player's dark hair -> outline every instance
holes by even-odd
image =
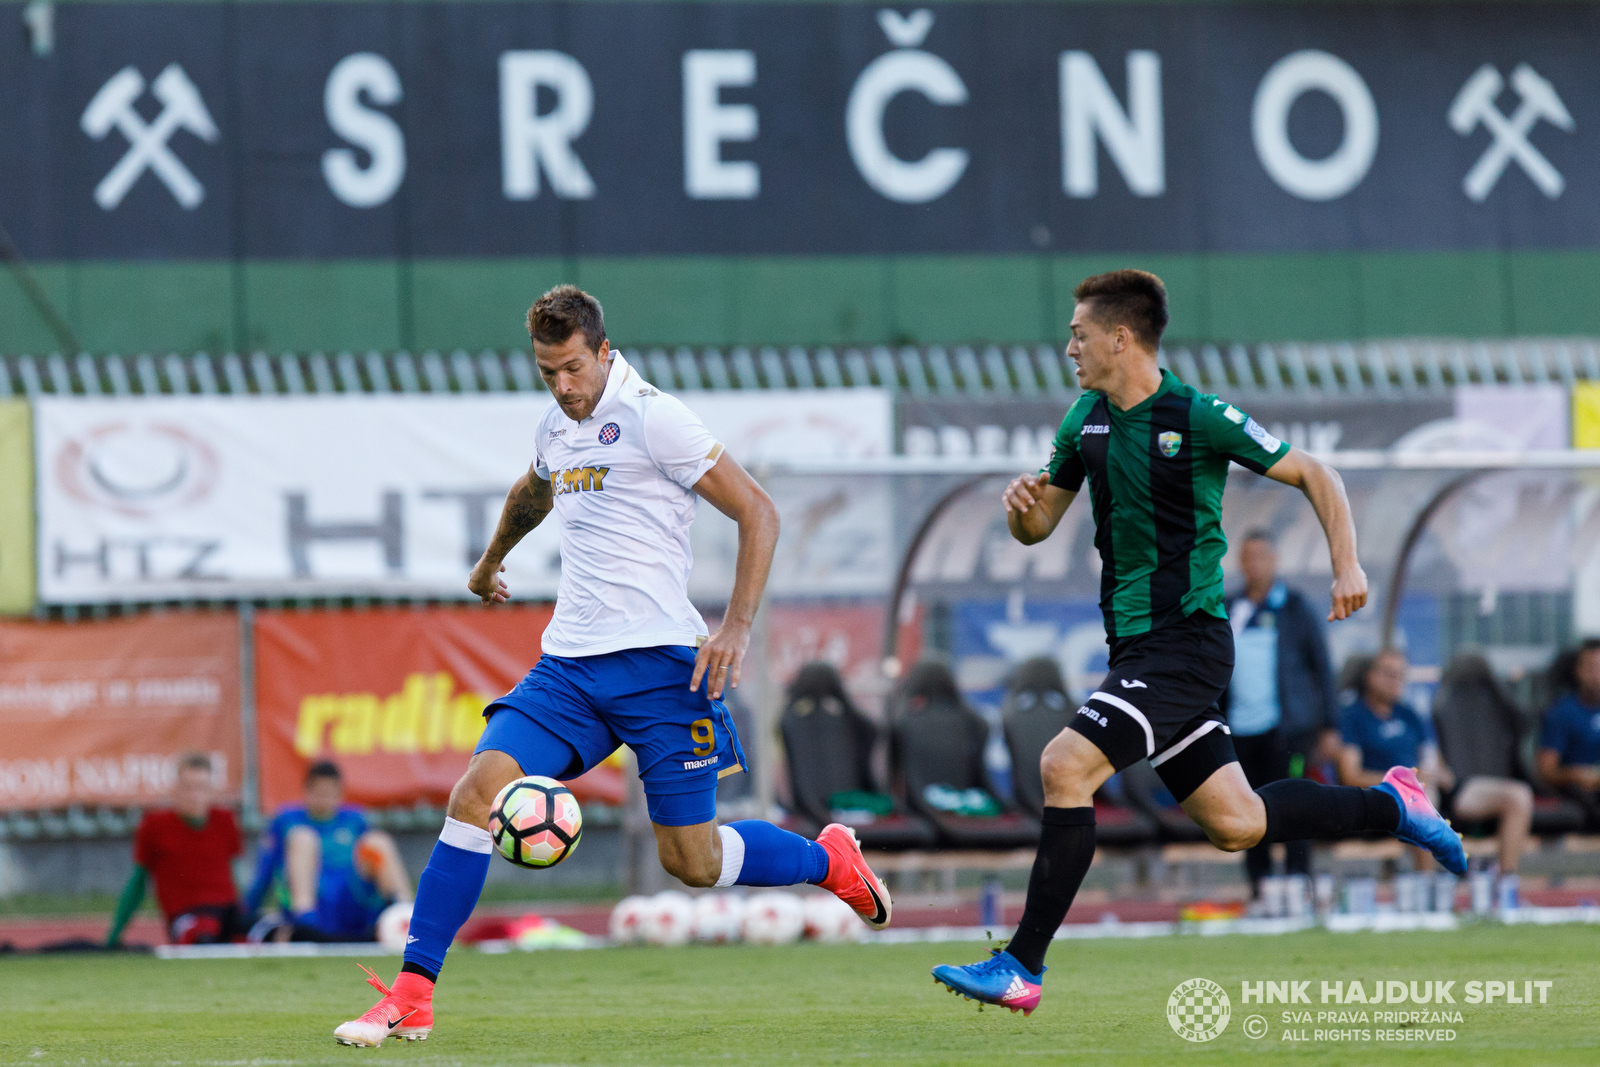
[[[592,352],[598,353],[600,346],[606,339],[602,307],[594,297],[572,284],[563,284],[555,287],[538,298],[528,311],[526,325],[531,339],[538,343],[556,345],[565,343],[576,332],[582,332],[587,346]]]
[[[305,776],[305,784],[309,785],[319,779],[327,779],[342,783],[342,772],[337,764],[332,761],[325,760],[313,763],[308,769]]]
[[[212,770],[212,763],[210,758],[207,754],[197,751],[189,751],[178,757],[177,768],[180,772],[184,770],[198,770],[210,774]]]
[[[1263,527],[1256,527],[1247,531],[1241,540],[1241,544],[1252,541],[1264,542],[1271,546],[1276,547],[1276,538],[1272,531]]]
[[[1074,290],[1074,300],[1090,303],[1093,317],[1100,323],[1109,327],[1124,325],[1144,344],[1153,348],[1157,346],[1169,321],[1167,293],[1162,279],[1149,272],[1135,269],[1122,269],[1085,278]]]

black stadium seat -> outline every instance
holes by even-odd
[[[1002,706],[1002,728],[1011,757],[1013,786],[1018,806],[1037,818],[1043,813],[1044,789],[1040,771],[1040,757],[1047,744],[1067,726],[1074,712],[1075,704],[1067,693],[1059,666],[1048,657],[1038,657],[1019,664],[1009,679],[1008,691]]]
[[[961,700],[953,675],[942,663],[922,662],[911,669],[895,703],[897,715],[892,722],[891,766],[904,803],[937,827],[941,844],[964,848],[1014,848],[1037,844],[1039,824],[1031,817],[1013,810],[991,817],[969,817],[942,812],[928,803],[925,790],[930,786],[945,786],[956,790],[981,789],[997,797],[983,761],[989,726]]]
[[[1581,830],[1586,820],[1583,810],[1574,801],[1554,795],[1540,795],[1544,788],[1528,772],[1521,745],[1529,725],[1525,715],[1496,678],[1485,656],[1474,651],[1459,651],[1447,665],[1431,712],[1444,759],[1461,782],[1474,773],[1491,773],[1530,782],[1536,792],[1531,832],[1543,837]],[[1459,828],[1476,836],[1492,833],[1499,820],[1491,819],[1459,824]]]
[[[1139,760],[1122,771],[1120,777],[1125,795],[1132,806],[1153,821],[1161,840],[1178,843],[1206,842],[1207,837],[1204,830],[1190,818],[1180,805],[1163,803],[1165,787],[1154,768],[1145,760]]]
[[[1110,848],[1138,846],[1154,842],[1160,838],[1159,828],[1153,819],[1139,811],[1102,798],[1097,794],[1095,802],[1096,838],[1097,845]]]
[[[1072,721],[1078,701],[1067,691],[1059,665],[1049,657],[1036,657],[1019,664],[1008,681],[1008,692],[1002,707],[1002,727],[1012,762],[1012,780],[1018,807],[1036,818],[1041,818],[1045,802],[1040,762],[1044,747]],[[1096,795],[1096,839],[1099,844],[1112,847],[1140,845],[1157,839],[1157,825],[1147,816],[1108,797]]]
[[[786,750],[796,820],[793,829],[812,838],[833,818],[829,799],[842,792],[877,792],[871,770],[872,751],[879,732],[851,702],[836,669],[825,662],[803,666],[789,687],[780,727]],[[898,810],[867,823],[852,824],[860,843],[867,848],[896,849],[932,847],[937,837],[930,824]]]

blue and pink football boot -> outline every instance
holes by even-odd
[[[1394,836],[1430,852],[1442,866],[1459,877],[1467,874],[1467,858],[1462,838],[1437,811],[1429,800],[1413,769],[1396,765],[1390,769],[1376,788],[1389,793],[1399,802],[1401,816]]]
[[[992,948],[990,959],[966,966],[940,965],[932,969],[934,980],[968,999],[1008,1008],[1014,1013],[1020,1010],[1027,1017],[1038,1005],[1042,991],[1042,976],[1047,967],[1042,967],[1039,974],[1030,973],[1008,952]]]

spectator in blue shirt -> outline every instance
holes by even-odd
[[[1537,755],[1538,772],[1549,784],[1572,794],[1593,813],[1600,805],[1600,729],[1600,639],[1589,638],[1579,646],[1570,680],[1571,688],[1552,705],[1546,715]]]
[[[1440,757],[1431,724],[1402,700],[1406,682],[1407,663],[1404,654],[1396,649],[1386,649],[1356,666],[1357,697],[1340,711],[1340,727],[1343,745],[1339,761],[1340,779],[1344,785],[1370,787],[1379,784],[1387,771],[1396,765],[1413,767],[1437,807],[1439,790],[1453,788],[1453,776]],[[1425,852],[1417,849],[1417,869],[1432,869],[1432,858]]]
[[[1235,638],[1235,667],[1224,702],[1237,759],[1253,789],[1284,778],[1309,776],[1315,764],[1337,760],[1338,736],[1333,728],[1336,709],[1335,688],[1321,620],[1304,597],[1278,578],[1276,548],[1268,530],[1247,532],[1239,548],[1239,564],[1246,586],[1226,602]],[[1271,844],[1261,844],[1246,851],[1245,864],[1254,897],[1259,897],[1261,879],[1272,873]],[[1285,843],[1285,869],[1288,874],[1310,874],[1311,841]]]
[[[371,829],[359,808],[344,805],[342,775],[336,764],[327,761],[314,764],[308,771],[304,787],[304,804],[283,807],[260,838],[256,877],[246,899],[246,912],[255,912],[270,895],[279,907],[279,921],[258,927],[255,935],[287,940],[350,942],[374,940],[377,918],[389,904],[412,899],[410,883],[393,839],[382,831]]]

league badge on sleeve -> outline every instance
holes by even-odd
[[[1245,432],[1262,448],[1269,452],[1276,452],[1282,445],[1281,441],[1262,427],[1252,418],[1247,418],[1244,427]]]
[[[620,436],[620,428],[618,424],[613,421],[604,425],[599,432],[598,439],[601,444],[606,445],[610,445],[616,443]]]

